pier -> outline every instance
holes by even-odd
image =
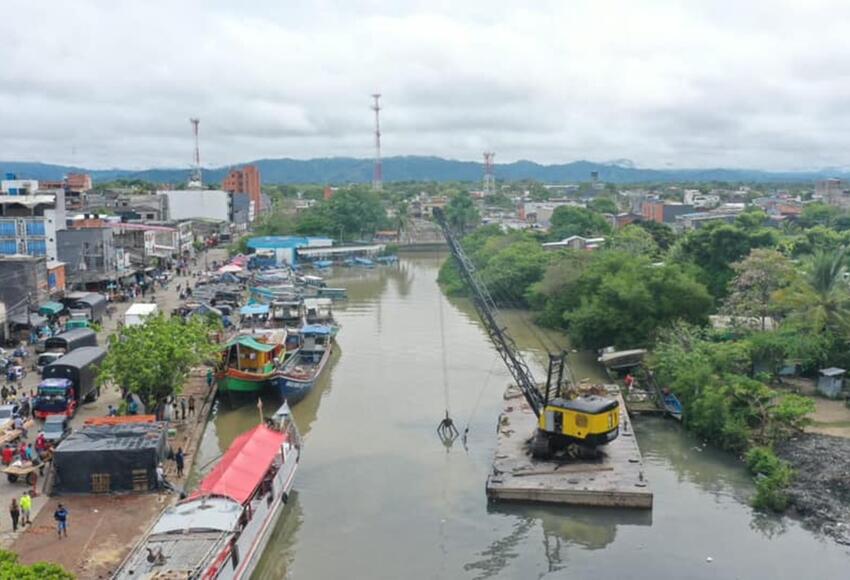
[[[498,423],[498,441],[491,473],[488,477],[486,487],[488,498],[495,501],[518,501],[556,503],[564,505],[652,509],[653,495],[645,475],[642,458],[622,396],[617,385],[606,385],[609,395],[618,399],[620,407],[620,433],[616,439],[602,448],[602,457],[594,460],[556,461],[539,461],[531,458],[527,444],[537,426],[537,419],[520,392],[514,387],[509,387],[504,396],[504,406]]]

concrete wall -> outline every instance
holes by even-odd
[[[68,285],[107,280],[115,276],[117,269],[117,262],[112,227],[107,227],[95,228],[73,229],[57,232],[60,256],[58,260],[66,263],[66,277]]]
[[[168,220],[175,221],[197,219],[209,219],[229,222],[231,215],[231,201],[229,192],[219,190],[170,190],[158,192],[166,197],[168,201]]]

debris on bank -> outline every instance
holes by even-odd
[[[777,456],[790,463],[795,472],[789,492],[790,503],[806,526],[827,536],[844,545],[850,545],[850,439],[820,434],[805,434],[776,445]]]

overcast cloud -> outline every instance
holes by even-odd
[[[190,115],[201,117],[203,165],[216,166],[259,158],[347,156],[370,157],[372,152],[370,93],[382,92],[383,155],[425,154],[478,161],[484,149],[495,150],[497,163],[529,158],[544,163],[627,158],[644,167],[731,167],[801,169],[850,165],[850,3],[812,0],[730,1],[500,1],[232,0],[3,0],[0,33],[0,160],[36,160],[96,167],[185,167],[191,159]]]

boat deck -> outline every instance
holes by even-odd
[[[616,385],[606,385],[611,396],[616,396],[620,404],[620,436],[604,447],[602,458],[592,460],[578,460],[569,462],[533,460],[526,446],[536,427],[536,417],[516,387],[509,388],[504,397],[504,409],[499,419],[498,442],[491,473],[487,481],[487,495],[491,500],[541,502],[586,506],[652,509],[653,495],[644,472],[642,458],[623,399]]]

